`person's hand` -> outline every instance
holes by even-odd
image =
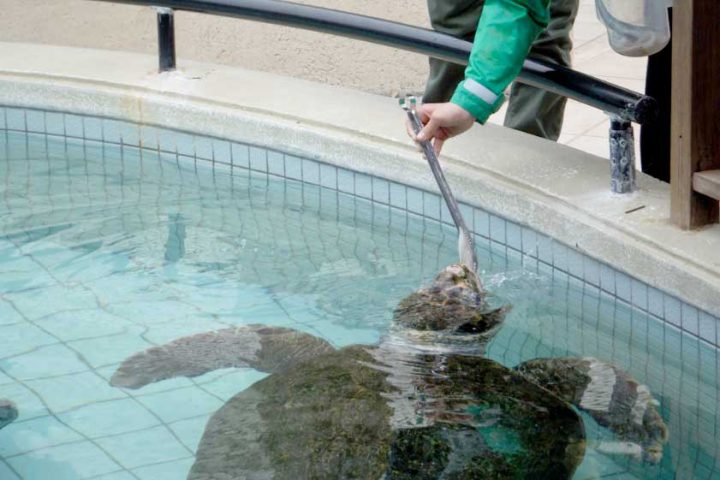
[[[424,141],[431,140],[435,151],[439,155],[445,140],[461,134],[468,130],[473,126],[475,119],[470,113],[458,105],[450,102],[446,103],[433,103],[420,105],[417,109],[418,116],[425,127],[415,137],[412,133],[412,129],[408,130],[414,140],[419,142]]]

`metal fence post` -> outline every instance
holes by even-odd
[[[611,190],[615,193],[630,193],[636,189],[635,150],[633,127],[632,123],[615,116],[611,116],[609,135],[610,151],[611,179]]]
[[[174,23],[174,13],[172,9],[163,7],[155,7],[157,14],[158,36],[159,60],[159,71],[163,72],[175,70],[176,66],[175,38]]]

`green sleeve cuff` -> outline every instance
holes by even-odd
[[[549,18],[549,0],[485,0],[465,75],[465,81],[458,86],[451,100],[472,114],[481,124],[502,105],[504,91],[511,82],[518,75],[533,42],[546,25]],[[470,80],[470,90],[463,85]]]
[[[468,111],[479,123],[484,124],[492,114],[498,111],[504,101],[504,95],[499,95],[496,101],[492,105],[486,102],[464,88],[462,81],[458,86],[450,101]]]

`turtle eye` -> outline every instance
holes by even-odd
[[[460,325],[456,330],[457,333],[470,334],[475,334],[480,333],[484,330],[475,322],[467,322],[467,323]]]

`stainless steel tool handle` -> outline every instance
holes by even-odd
[[[473,271],[477,270],[477,260],[475,251],[473,238],[466,225],[457,203],[448,184],[434,149],[430,141],[418,142],[422,149],[425,157],[429,164],[449,211],[458,230],[460,237],[459,247],[460,259],[470,267]],[[408,97],[401,101],[401,105],[407,113],[409,120],[416,135],[422,130],[423,125],[417,114],[416,107],[416,101],[414,97]]]

